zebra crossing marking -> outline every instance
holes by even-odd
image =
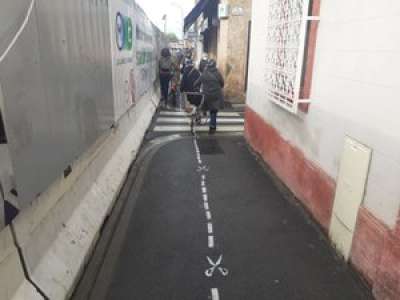
[[[157,132],[190,132],[191,130],[190,126],[186,126],[172,125],[170,126],[155,126],[154,130],[152,131]],[[217,130],[217,134],[219,132],[243,132],[244,130],[244,126],[218,126]],[[210,127],[206,126],[198,126],[200,127],[196,127],[196,132],[208,132]]]
[[[191,123],[191,119],[186,117],[180,118],[170,118],[160,117],[155,121],[158,123],[165,123],[184,124],[189,124]],[[218,118],[217,121],[220,124],[244,124],[244,119],[242,118]],[[207,118],[203,118],[202,121],[204,123],[209,119]]]
[[[162,116],[182,116],[187,117],[191,116],[187,113],[182,111],[175,112],[173,111],[161,111],[160,114]],[[221,117],[239,117],[241,116],[240,113],[236,112],[220,112],[217,114]]]

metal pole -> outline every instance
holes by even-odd
[[[166,35],[167,31],[167,21],[168,17],[167,14],[165,14],[162,19],[164,22],[164,32]]]
[[[172,5],[176,7],[180,10],[181,17],[182,27],[181,29],[182,39],[184,38],[184,11],[182,6],[176,2],[171,2],[171,6]]]

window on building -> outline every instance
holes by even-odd
[[[5,144],[7,143],[7,139],[6,135],[5,128],[4,124],[1,109],[0,112],[0,144]]]
[[[267,87],[267,91],[269,99],[292,113],[296,113],[300,110],[307,111],[311,87],[316,37],[317,21],[316,17],[319,13],[319,0],[289,0],[285,1],[277,0],[271,0],[269,6],[267,30],[267,55],[266,59],[267,69],[266,75]]]

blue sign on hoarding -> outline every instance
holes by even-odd
[[[120,51],[125,50],[131,50],[133,45],[133,30],[132,19],[129,17],[122,15],[119,11],[116,16],[116,25],[115,23],[116,29],[116,40],[117,46]]]

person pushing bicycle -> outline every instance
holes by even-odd
[[[217,67],[216,60],[210,59],[208,64],[204,71],[199,78],[194,84],[195,87],[199,87],[202,86],[202,91],[204,95],[206,109],[210,111],[210,115],[209,134],[214,134],[217,129],[217,117],[218,111],[224,108],[224,94],[223,96],[224,81],[223,77]]]
[[[202,99],[202,96],[193,94],[194,93],[200,93],[200,88],[199,86],[195,87],[195,83],[200,77],[200,73],[195,67],[193,63],[193,61],[188,59],[185,63],[185,67],[183,70],[183,75],[182,77],[180,89],[182,93],[186,93],[187,95],[187,100],[190,104],[196,106],[197,108],[200,104]]]

